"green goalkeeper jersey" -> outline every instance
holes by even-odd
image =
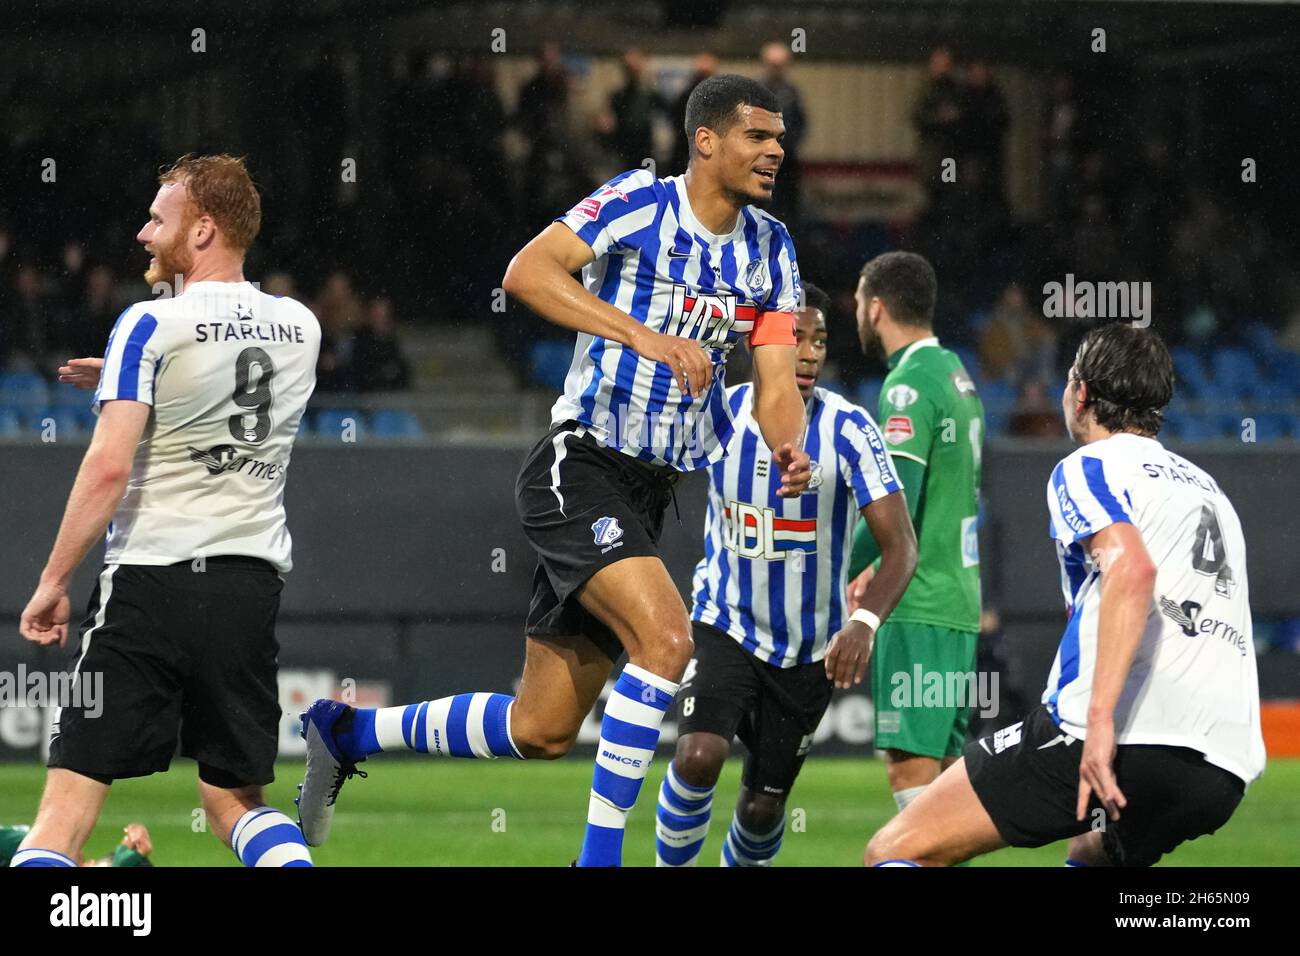
[[[889,621],[925,624],[978,633],[981,608],[977,527],[981,454],[984,431],[983,407],[971,379],[956,354],[940,346],[937,338],[930,336],[897,351],[889,357],[889,373],[882,388],[878,419],[889,453],[897,459],[900,474],[918,475],[919,488],[907,485],[918,541],[918,564],[913,578]],[[859,557],[871,549],[855,546],[850,572],[854,577],[869,563]],[[859,524],[858,537],[871,540],[865,521]]]

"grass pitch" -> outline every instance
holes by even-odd
[[[566,866],[577,854],[583,836],[591,761],[576,756],[552,763],[392,757],[367,760],[368,779],[354,778],[344,787],[329,844],[312,852],[318,866]],[[777,866],[858,866],[866,839],[895,812],[882,761],[862,759],[810,758],[790,799],[786,837]],[[203,828],[192,761],[176,760],[170,773],[117,783],[86,852],[94,857],[109,852],[128,822],[143,821],[152,834],[158,866],[237,866],[236,858]],[[1232,820],[1216,834],[1182,846],[1161,863],[1176,866],[1300,866],[1300,759],[1271,760],[1264,776],[1252,786]],[[35,814],[45,769],[35,764],[0,765],[0,824],[29,823]],[[654,865],[654,805],[669,755],[658,756],[630,820],[624,851],[627,865]],[[700,859],[702,866],[716,866],[738,788],[740,761],[727,763],[715,797],[713,824]],[[972,866],[1061,866],[1065,844],[1034,850],[1007,849],[975,861]],[[302,772],[300,763],[284,762],[267,792],[268,802],[294,816],[293,797]]]

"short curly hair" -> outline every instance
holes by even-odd
[[[249,248],[259,232],[261,223],[261,199],[242,158],[226,154],[203,156],[186,154],[160,172],[159,184],[185,184],[190,202],[197,214],[210,216],[217,225],[226,243],[232,249],[243,253]]]

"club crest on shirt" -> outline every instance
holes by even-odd
[[[752,260],[747,267],[744,279],[745,284],[756,300],[760,299],[767,288],[767,272],[765,264],[762,260]]]
[[[594,534],[594,543],[599,546],[611,545],[622,537],[624,533],[616,517],[605,516],[600,518],[590,526]]]
[[[900,383],[891,387],[886,394],[887,401],[899,411],[918,400],[918,391],[909,385]]]

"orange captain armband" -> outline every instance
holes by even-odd
[[[772,344],[795,345],[797,341],[795,331],[795,314],[791,312],[769,311],[757,313],[749,340],[751,346],[758,346]]]

